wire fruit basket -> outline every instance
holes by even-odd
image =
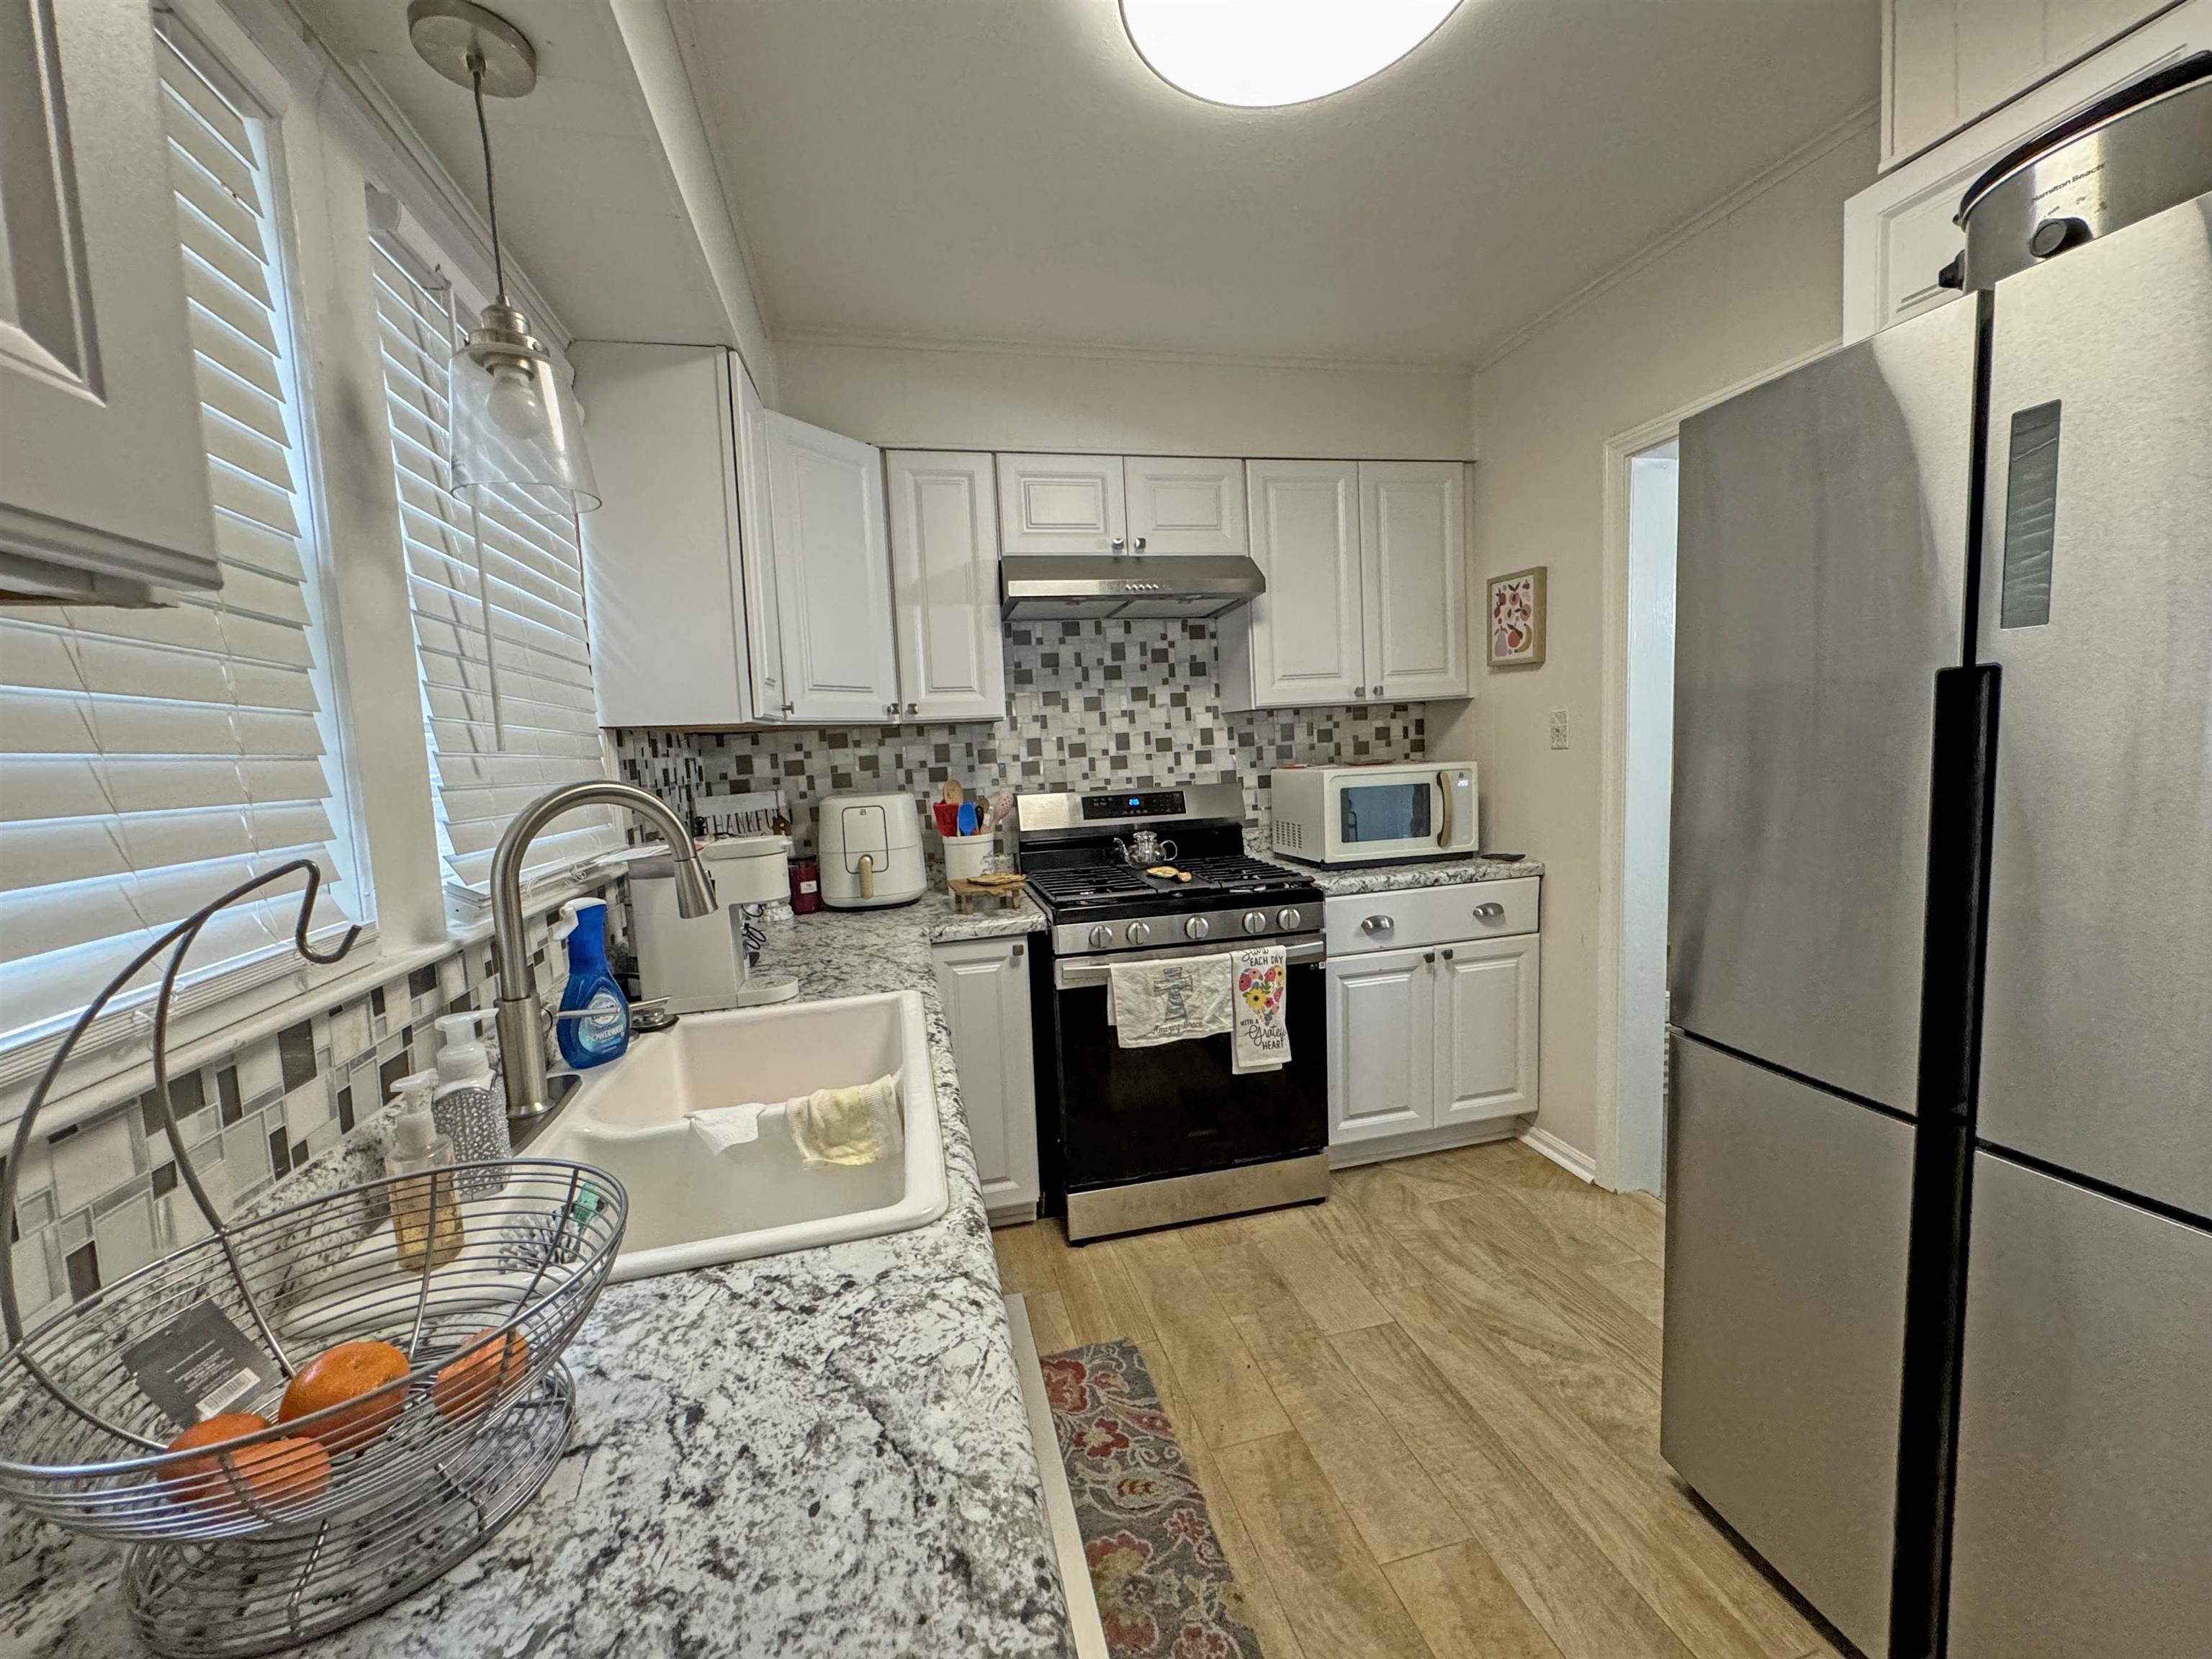
[[[164,1053],[169,1000],[185,951],[210,916],[245,893],[305,869],[308,878],[295,945],[313,961],[337,961],[354,939],[319,957],[305,939],[319,875],[302,860],[247,882],[155,941],[81,1017],[30,1099],[0,1187],[0,1215],[13,1213],[15,1178],[37,1113],[75,1042],[116,991],[164,948],[174,947],[155,1007],[155,1098],[179,1175],[214,1231],[23,1332],[10,1262],[0,1255],[0,1312],[11,1345],[0,1356],[0,1493],[33,1515],[82,1533],[137,1544],[125,1577],[132,1625],[155,1652],[190,1659],[273,1652],[360,1619],[436,1577],[494,1533],[542,1486],[568,1442],[574,1389],[561,1358],[605,1285],[623,1233],[627,1197],[611,1176],[579,1164],[526,1158],[469,1164],[349,1185],[244,1221],[226,1221],[207,1197],[170,1111]]]

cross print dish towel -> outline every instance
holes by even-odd
[[[1283,950],[1279,946],[1261,946],[1230,953],[1110,965],[1108,1014],[1121,1047],[1141,1048],[1231,1033],[1233,1068],[1237,1073],[1277,1069],[1291,1058],[1285,1019],[1287,983]]]

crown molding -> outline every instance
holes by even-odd
[[[1472,370],[1464,360],[1381,360],[1322,356],[1266,355],[1179,350],[1105,343],[985,337],[915,336],[822,328],[789,327],[775,331],[775,343],[853,349],[1152,362],[1196,366],[1466,377]]]
[[[1877,126],[1881,108],[1880,100],[1872,100],[1735,188],[1687,220],[1522,325],[1476,359],[1472,373],[1480,375],[1566,317],[1585,307],[1850,139]]]

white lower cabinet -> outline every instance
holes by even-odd
[[[1338,940],[1377,932],[1434,937],[1431,920],[1420,913],[1432,909],[1439,921],[1457,908],[1471,890],[1467,885],[1388,896],[1401,920],[1392,928],[1358,933],[1358,917],[1375,909],[1377,900],[1358,896],[1328,900],[1332,954],[1327,967],[1330,1145],[1382,1151],[1388,1142],[1407,1142],[1407,1151],[1443,1145],[1453,1130],[1473,1131],[1468,1139],[1537,1111],[1540,936],[1534,931],[1494,938],[1449,939],[1415,948],[1343,951]]]
[[[1040,1195],[1027,940],[993,938],[939,944],[932,948],[936,982],[951,1037],[960,1090],[989,1218],[994,1224],[1034,1219]]]

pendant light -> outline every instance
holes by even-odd
[[[526,313],[514,303],[507,289],[484,97],[523,97],[537,82],[536,53],[526,36],[500,15],[469,0],[412,0],[407,11],[410,36],[419,55],[440,74],[471,91],[483,162],[497,296],[452,358],[449,380],[453,495],[473,506],[496,501],[549,518],[593,510],[601,501],[582,439],[580,413]]]

